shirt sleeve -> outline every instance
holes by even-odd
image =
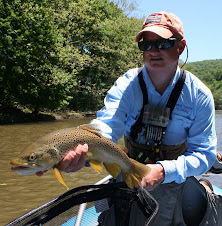
[[[168,161],[168,160],[158,162],[164,167],[165,173],[165,179],[163,183],[169,183],[173,181],[177,183],[181,183],[185,181],[187,177],[200,175],[206,172],[212,166],[216,159],[216,146],[217,142],[215,128],[215,111],[213,97],[210,91],[207,94],[199,91],[196,101],[196,114],[191,126],[189,129],[186,143],[187,147],[187,152],[180,156],[175,160]]]
[[[91,121],[91,123],[95,123],[101,127],[102,135],[116,143],[118,139],[119,139],[123,136],[126,126],[126,122],[129,115],[132,110],[134,103],[135,98],[132,91],[132,84],[134,79],[131,73],[127,73],[122,76],[115,82],[113,86],[108,92],[106,97],[104,101],[104,107],[97,112],[97,118]]]

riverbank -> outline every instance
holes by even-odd
[[[0,125],[29,122],[51,121],[58,120],[75,118],[92,117],[96,115],[96,112],[88,112],[68,111],[60,111],[44,112],[40,112],[37,114],[24,112],[19,109],[18,109],[10,108],[12,109],[2,110],[0,113]]]
[[[50,121],[66,119],[79,118],[88,117],[92,117],[96,116],[96,111],[89,111],[85,112],[75,111],[59,111],[45,112],[41,112],[37,114],[31,113],[27,113],[19,109],[11,108],[12,109],[2,110],[0,112],[0,125],[10,124],[19,123],[33,122]],[[222,114],[222,110],[216,110],[216,113]]]

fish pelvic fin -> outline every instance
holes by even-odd
[[[103,163],[99,162],[101,161],[91,159],[91,160],[88,161],[90,165],[97,173],[101,173],[103,170]]]
[[[105,168],[109,174],[113,176],[115,178],[119,175],[121,171],[120,166],[114,163],[103,163]]]
[[[150,173],[151,169],[151,168],[141,163],[140,163],[133,159],[129,159],[132,161],[132,166],[130,171],[128,172],[124,170],[123,171],[124,178],[126,183],[129,188],[133,189],[139,185],[143,177],[144,177]]]
[[[54,167],[54,169],[53,167],[54,173],[58,181],[62,184],[67,188],[68,191],[69,189],[62,177],[62,176],[58,168]]]

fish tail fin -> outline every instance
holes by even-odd
[[[131,159],[132,162],[132,166],[130,171],[128,172],[124,170],[123,169],[123,173],[125,181],[129,188],[133,189],[133,188],[137,187],[140,183],[143,177],[145,177],[151,170],[151,168],[143,164],[138,162],[135,160]]]
[[[54,169],[53,167],[54,173],[58,181],[62,184],[67,188],[68,191],[69,189],[62,177],[62,176],[58,168],[54,167]]]

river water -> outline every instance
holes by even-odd
[[[25,176],[17,174],[11,171],[9,162],[12,159],[24,150],[30,144],[40,137],[52,131],[69,127],[73,127],[90,122],[93,119],[88,117],[87,118],[83,118],[64,120],[51,122],[29,123],[0,126],[0,202],[0,226],[8,223],[23,214],[55,197],[60,195],[66,192],[66,188],[57,181],[52,170],[48,171],[43,177],[38,177],[34,175],[27,175]],[[107,175],[106,172],[98,174],[90,167],[83,167],[80,171],[73,173],[63,174],[64,179],[69,187],[70,189],[84,185],[93,184]],[[216,113],[216,125],[218,140],[218,150],[222,150],[222,113]],[[124,140],[120,139],[120,144],[122,144]],[[221,187],[222,189],[222,182]]]

